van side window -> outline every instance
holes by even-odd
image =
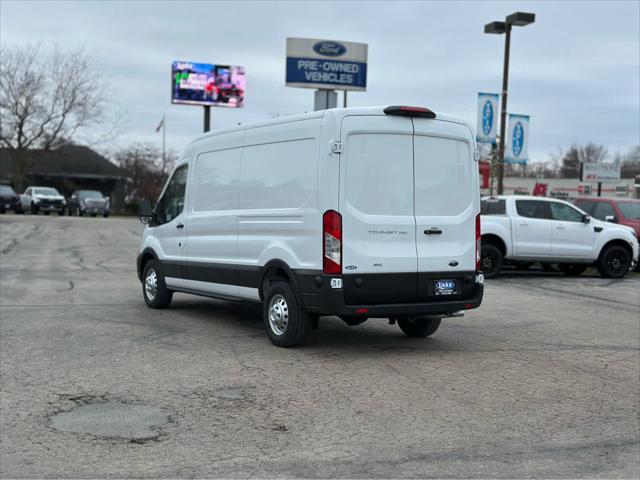
[[[561,221],[582,222],[582,213],[572,207],[568,205],[556,202],[550,202],[550,206],[552,214],[553,219]]]
[[[183,165],[176,170],[169,182],[163,196],[159,202],[157,208],[157,212],[158,220],[160,224],[168,223],[181,214],[184,204],[187,176],[187,169],[188,165]]]
[[[551,217],[550,211],[548,205],[549,202],[533,200],[516,200],[516,209],[519,216],[530,218],[546,219],[550,219]]]

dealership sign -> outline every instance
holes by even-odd
[[[496,142],[498,119],[498,109],[499,95],[490,93],[478,93],[478,100],[477,135],[476,136],[477,142],[495,144]]]
[[[580,180],[584,182],[613,183],[619,183],[621,178],[621,168],[619,164],[609,163],[583,163],[581,165],[581,171]]]
[[[229,107],[243,107],[246,87],[245,72],[244,67],[203,63],[179,61],[173,61],[172,66],[171,102],[175,104],[184,104]]]
[[[506,146],[504,159],[505,163],[514,164],[526,164],[528,160],[529,128],[530,117],[525,115],[508,114],[508,119],[506,137]]]
[[[339,90],[366,91],[367,61],[368,44],[349,42],[341,42],[329,40],[301,38],[287,38],[286,61],[286,85],[292,87]]]

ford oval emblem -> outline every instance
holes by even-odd
[[[458,266],[459,264],[459,262],[455,260],[452,260],[448,262],[449,266],[454,267]]]
[[[484,106],[483,111],[483,116],[482,127],[484,135],[487,136],[491,133],[493,125],[493,121],[494,117],[493,107],[491,101],[487,100]]]
[[[518,121],[515,126],[513,131],[512,140],[512,149],[514,157],[518,157],[522,153],[524,140],[524,129],[522,123]]]
[[[317,54],[330,57],[338,57],[343,55],[347,52],[347,48],[342,44],[337,42],[331,41],[322,41],[314,44],[313,49]]]

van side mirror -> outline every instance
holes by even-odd
[[[149,199],[144,198],[139,207],[139,218],[142,223],[146,225],[152,223],[154,216],[151,203]]]
[[[606,222],[614,223],[618,223],[618,220],[616,216],[614,215],[608,215],[604,217]]]
[[[590,223],[591,219],[592,218],[588,215],[587,214],[583,214],[582,219],[583,223],[587,224]]]

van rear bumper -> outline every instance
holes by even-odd
[[[400,315],[441,314],[476,308],[480,306],[483,296],[483,283],[475,281],[478,276],[472,271],[474,280],[473,285],[468,285],[464,295],[458,295],[446,300],[434,297],[426,298],[418,298],[414,301],[387,302],[383,303],[372,302],[353,304],[346,304],[344,290],[340,288],[332,288],[331,279],[341,279],[345,284],[345,276],[326,276],[321,274],[311,275],[296,275],[300,290],[305,310],[311,313],[322,315],[355,316],[368,317],[387,317]],[[394,277],[390,275],[388,287],[392,288]],[[376,278],[378,284],[384,283],[383,278]],[[381,297],[385,296],[385,292],[381,292]],[[376,274],[382,277],[386,274]]]

